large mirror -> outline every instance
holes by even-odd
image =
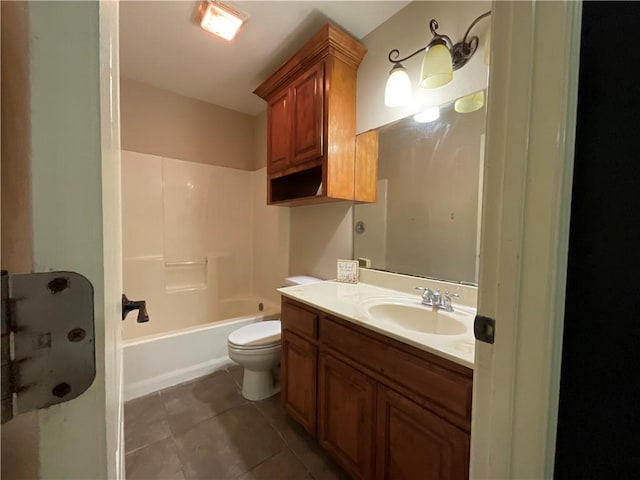
[[[413,116],[379,128],[379,164],[377,202],[370,204],[357,204],[354,208],[354,258],[369,261],[371,268],[394,272],[458,282],[477,284],[479,232],[485,123],[485,108],[469,113],[457,113],[452,106],[441,106],[439,119],[426,123],[417,122]]]

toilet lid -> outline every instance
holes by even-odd
[[[240,328],[232,332],[228,338],[228,342],[237,346],[248,347],[264,346],[279,343],[281,338],[281,324],[280,320],[270,320],[257,322]]]

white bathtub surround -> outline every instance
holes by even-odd
[[[476,309],[476,287],[461,285],[366,269],[361,269],[360,283],[350,284],[331,281],[279,289],[282,294],[292,299],[322,310],[356,324],[471,368],[474,368],[474,357],[475,339],[473,333],[473,320]],[[459,294],[453,301],[454,312],[442,314],[453,318],[464,326],[464,331],[445,335],[425,333],[401,328],[397,324],[373,321],[366,314],[366,306],[374,302],[382,302],[399,299],[409,302],[422,309],[420,293],[414,290],[417,285]],[[431,311],[431,307],[424,306],[425,310]]]
[[[128,400],[211,373],[223,366],[234,363],[228,358],[227,347],[227,338],[230,333],[243,326],[266,319],[279,318],[279,306],[257,297],[250,299],[241,299],[221,303],[220,314],[229,319],[196,326],[173,331],[165,334],[156,334],[123,342],[124,392],[124,399]],[[258,311],[259,302],[263,304],[263,312]]]
[[[226,318],[219,315],[223,300],[257,296],[271,302],[279,302],[276,289],[288,273],[289,210],[265,205],[266,168],[255,172],[201,164],[127,151],[122,151],[122,198],[123,212],[124,290],[131,299],[146,299],[151,321],[145,324],[128,321],[123,324],[123,339],[133,339],[209,323],[214,318]]]
[[[130,299],[146,299],[151,322],[138,325],[132,317],[123,323],[124,396],[127,400],[207,374],[231,362],[227,352],[227,337],[234,329],[267,318],[279,318],[279,296],[276,290],[288,274],[289,210],[265,205],[266,169],[253,172],[184,161],[127,151],[122,152],[123,267],[124,289]],[[263,312],[258,309],[260,302],[265,306]]]

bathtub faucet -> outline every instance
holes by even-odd
[[[149,321],[149,318],[146,307],[146,301],[142,300],[137,301],[133,301],[128,299],[125,294],[122,294],[122,320],[124,320],[129,312],[134,310],[138,310],[137,323],[144,323]]]

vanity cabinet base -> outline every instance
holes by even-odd
[[[468,479],[469,448],[469,434],[460,430],[436,415],[405,397],[383,386],[378,386],[377,402],[376,457],[376,478],[380,480],[387,479],[413,479],[417,480],[432,479]]]
[[[282,351],[281,398],[284,409],[316,437],[323,449],[355,479],[389,479],[444,480],[469,478],[472,370],[468,368],[333,316],[316,309],[283,297],[282,309],[283,346]]]
[[[343,362],[324,352],[320,354],[318,384],[318,441],[323,448],[332,454],[353,478],[362,479],[372,478],[373,474],[374,447],[375,401],[376,385],[375,381]]]

